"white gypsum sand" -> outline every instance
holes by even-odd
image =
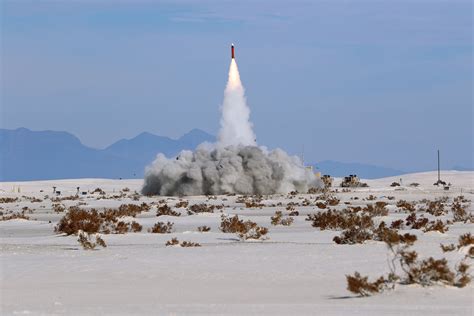
[[[182,198],[191,205],[201,203],[223,205],[222,213],[249,219],[270,229],[265,241],[239,241],[237,234],[220,232],[221,211],[188,215],[186,208],[175,208],[178,197],[144,197],[134,200],[134,191],[140,192],[142,180],[79,179],[0,183],[0,198],[19,198],[14,202],[0,203],[3,216],[20,213],[24,207],[29,207],[23,214],[30,218],[0,221],[0,295],[2,315],[29,314],[112,314],[116,315],[143,314],[261,314],[380,315],[384,314],[397,315],[472,315],[473,284],[460,288],[438,285],[427,287],[415,285],[397,285],[395,290],[360,299],[346,289],[346,275],[358,271],[372,280],[389,272],[387,262],[388,250],[383,242],[371,241],[354,245],[337,245],[332,240],[340,231],[321,231],[306,220],[306,215],[322,211],[313,205],[318,194],[279,195],[263,196],[263,208],[247,208],[245,204],[236,202],[239,196],[219,196],[212,198],[197,196]],[[121,234],[101,234],[108,247],[92,251],[83,250],[74,235],[55,234],[54,227],[65,212],[55,213],[52,209],[53,186],[62,193],[59,197],[75,195],[79,186],[79,199],[56,202],[67,208],[79,204],[83,208],[107,208],[127,204],[156,203],[161,199],[182,216],[156,216],[156,205],[133,218],[126,217],[124,221],[134,220],[144,226],[142,232]],[[398,200],[416,201],[447,196],[451,200],[462,193],[469,200],[474,201],[474,172],[442,172],[442,179],[453,184],[448,192],[434,186],[436,171],[374,180],[364,180],[370,187],[334,193],[341,201],[336,209],[346,207],[345,202],[361,206],[378,201],[388,202],[389,216],[376,218],[387,222],[407,217],[395,205]],[[438,245],[456,243],[461,234],[473,232],[474,224],[456,222],[444,233],[406,230],[419,238],[413,247],[421,257],[447,258],[452,268],[465,255],[460,251],[443,253]],[[291,226],[271,226],[270,219],[278,209],[287,217],[286,205],[291,202],[299,203],[295,208],[299,213]],[[146,231],[159,221],[175,223],[171,234],[153,234]],[[165,243],[173,237],[202,244],[194,248],[166,247]],[[390,187],[391,183],[401,178],[403,187]],[[210,232],[198,232],[197,226],[210,226]],[[311,201],[311,206],[300,206],[304,198]],[[89,193],[100,187],[106,194]],[[120,195],[123,188],[130,188],[122,197],[111,198]],[[451,213],[437,218],[444,220],[451,219]],[[370,195],[374,195],[376,201],[363,201]],[[30,197],[39,198],[42,202],[31,202]],[[409,187],[412,182],[420,183],[418,187]]]

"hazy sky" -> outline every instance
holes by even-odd
[[[222,101],[230,59],[229,44],[235,42],[237,59],[259,144],[272,148],[280,147],[299,155],[303,147],[307,161],[332,160],[369,163],[406,170],[436,168],[436,149],[441,148],[444,167],[473,166],[473,119],[472,0],[447,0],[299,1],[170,1],[7,1],[1,0],[1,127],[6,128],[26,127],[35,130],[64,130],[74,133],[86,145],[101,148],[121,138],[130,138],[143,131],[176,138],[195,127],[216,135],[219,127],[219,107]]]

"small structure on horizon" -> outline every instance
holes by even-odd
[[[438,180],[432,185],[440,186],[438,185],[442,185],[445,189],[446,190],[446,182],[441,180],[440,175],[440,152],[438,149],[437,153],[438,163]],[[448,191],[449,189],[449,188],[447,189]]]

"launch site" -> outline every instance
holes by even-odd
[[[474,311],[474,163],[472,77],[472,2],[464,0],[404,1],[245,1],[234,3],[222,1],[5,1],[0,4],[0,78],[0,315],[472,315]]]

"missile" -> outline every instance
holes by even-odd
[[[234,45],[232,42],[231,47],[231,58],[234,59],[235,58],[235,54]]]

